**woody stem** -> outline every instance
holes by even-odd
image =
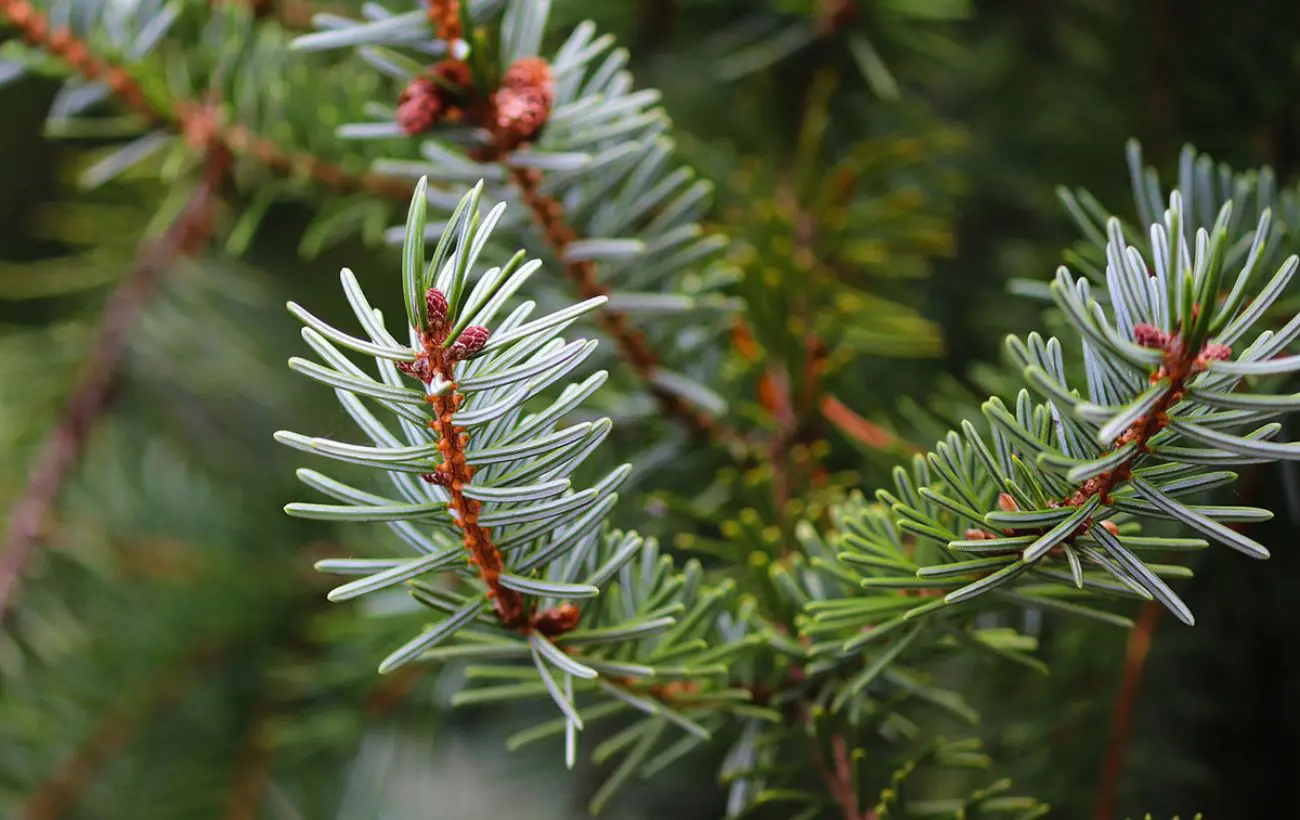
[[[471,481],[475,469],[465,461],[465,448],[469,435],[454,423],[454,415],[463,401],[463,395],[455,389],[454,360],[448,347],[430,333],[425,338],[425,352],[432,370],[453,386],[443,394],[427,398],[435,413],[429,427],[438,435],[438,445],[442,456],[441,481],[447,488],[450,495],[450,507],[455,513],[457,526],[462,530],[466,549],[484,584],[502,623],[512,630],[528,626],[528,615],[523,594],[502,585],[499,578],[505,567],[501,554],[492,540],[489,530],[479,523],[481,502],[466,495],[464,489]]]

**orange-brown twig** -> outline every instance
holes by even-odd
[[[1095,820],[1112,820],[1115,816],[1115,806],[1119,783],[1129,743],[1129,737],[1142,677],[1156,626],[1162,613],[1162,606],[1156,601],[1144,601],[1136,625],[1128,636],[1122,678],[1114,709],[1098,791],[1094,815]]]
[[[598,324],[614,341],[623,356],[646,383],[665,414],[682,421],[695,433],[708,437],[725,433],[713,417],[692,407],[675,394],[654,384],[653,376],[660,362],[642,332],[632,326],[626,315],[616,310],[604,309],[597,314]],[[557,257],[563,259],[566,249],[576,238],[576,233],[565,221],[561,204],[541,190],[542,174],[534,169],[512,169],[512,176],[533,216],[540,226]],[[597,280],[595,262],[584,260],[564,263],[565,274],[573,281],[581,297],[587,299],[609,294],[609,290]]]
[[[450,43],[463,38],[460,4],[459,0],[429,0],[429,6],[428,15],[437,37]]]
[[[447,488],[455,524],[462,532],[470,563],[476,567],[500,620],[507,628],[525,630],[530,627],[525,599],[522,594],[501,584],[500,576],[504,568],[503,559],[487,528],[480,524],[481,502],[466,495],[465,487],[471,483],[475,470],[464,458],[469,434],[454,423],[454,415],[460,408],[465,396],[455,387],[455,363],[472,355],[487,342],[489,333],[485,327],[473,326],[464,329],[457,339],[449,340],[448,303],[445,295],[439,290],[432,288],[425,293],[430,327],[420,333],[422,347],[413,363],[400,366],[404,373],[429,385],[436,376],[451,384],[450,389],[426,398],[435,411],[429,425],[437,437],[442,461],[435,472],[424,476],[426,480]]]
[[[502,585],[499,578],[504,568],[503,559],[488,530],[479,523],[481,503],[465,494],[464,489],[471,481],[475,469],[465,461],[464,450],[469,435],[453,423],[453,418],[463,400],[463,394],[453,388],[442,396],[429,397],[436,417],[429,423],[438,435],[446,484],[451,498],[451,508],[456,512],[456,522],[464,534],[464,543],[485,585],[503,624],[510,628],[519,628],[527,622],[524,595]],[[430,356],[435,371],[444,379],[454,382],[453,359],[448,348],[426,342],[426,351]]]
[[[1208,360],[1226,358],[1230,353],[1229,348],[1211,342],[1199,350],[1186,347],[1181,336],[1176,333],[1171,335],[1148,325],[1139,325],[1135,330],[1139,345],[1165,350],[1164,363],[1150,379],[1154,382],[1163,378],[1169,380],[1169,386],[1151,409],[1115,440],[1114,448],[1118,449],[1132,443],[1136,444],[1132,455],[1117,467],[1087,480],[1066,503],[1071,506],[1080,506],[1095,494],[1106,504],[1110,492],[1123,481],[1131,477],[1131,463],[1144,452],[1149,441],[1168,425],[1167,411],[1181,399],[1187,381],[1202,369]]]
[[[193,143],[207,147],[219,145],[233,155],[248,156],[281,176],[305,176],[335,190],[362,191],[403,201],[408,201],[414,186],[410,182],[370,172],[356,174],[305,153],[288,152],[239,125],[227,126],[218,121],[210,106],[193,101],[178,101],[171,112],[149,100],[126,67],[114,64],[94,53],[89,45],[75,36],[66,28],[51,29],[48,18],[27,0],[0,0],[0,19],[6,19],[15,26],[25,41],[61,60],[87,80],[104,82],[119,100],[149,123],[173,128]]]
[[[10,514],[5,551],[0,557],[0,616],[3,614],[48,513],[77,458],[87,435],[106,403],[126,346],[127,334],[149,300],[164,273],[177,258],[197,252],[207,244],[212,234],[214,192],[228,168],[229,155],[217,154],[212,157],[204,177],[175,223],[161,238],[142,249],[135,272],[113,294],[103,314],[80,377],[60,421],[50,433],[29,472],[29,481]]]
[[[824,418],[846,435],[872,449],[879,450],[901,450],[908,453],[920,452],[920,448],[871,422],[854,411],[832,394],[823,394],[820,403],[820,410]]]

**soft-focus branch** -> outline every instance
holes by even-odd
[[[652,378],[660,362],[642,333],[631,325],[628,317],[619,311],[603,308],[597,315],[597,322],[612,339],[622,356],[645,383],[665,414],[682,422],[693,432],[707,438],[729,435],[713,417],[692,407],[673,393],[655,385]],[[535,170],[512,170],[512,176],[533,216],[543,231],[557,258],[563,260],[567,246],[576,239],[576,234],[564,219],[563,209],[559,202],[541,191],[541,174]],[[595,263],[585,260],[564,263],[564,273],[575,285],[581,298],[588,299],[608,294],[608,289],[597,280]]]
[[[1119,692],[1115,705],[1094,814],[1095,820],[1110,820],[1114,817],[1118,786],[1122,773],[1142,678],[1154,631],[1163,608],[1157,601],[1145,601],[1142,605],[1138,620],[1129,634]]]
[[[213,155],[206,173],[179,217],[162,237],[145,245],[138,256],[136,269],[110,298],[90,346],[89,353],[61,419],[48,436],[28,473],[29,480],[10,514],[4,552],[0,556],[0,617],[3,615],[48,514],[76,462],[89,431],[105,406],[127,346],[128,334],[153,295],[162,276],[178,258],[199,252],[210,241],[213,223],[214,191],[228,168],[229,155]]]
[[[276,174],[285,177],[306,176],[329,188],[342,191],[363,191],[406,202],[414,187],[407,181],[370,172],[355,174],[305,153],[285,151],[272,142],[239,125],[225,125],[214,116],[211,107],[195,101],[177,100],[172,111],[163,110],[149,101],[138,83],[125,66],[117,65],[95,53],[88,43],[79,39],[66,28],[51,29],[48,18],[27,0],[0,0],[0,22],[6,20],[14,26],[25,41],[62,61],[88,81],[103,82],[122,103],[149,123],[174,129],[202,150],[218,149],[233,155],[250,157]]]

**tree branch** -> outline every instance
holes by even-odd
[[[193,254],[205,246],[211,237],[213,217],[212,208],[215,189],[228,167],[229,155],[213,154],[208,169],[179,217],[161,238],[146,245],[139,254],[135,271],[113,294],[104,311],[77,382],[61,419],[50,433],[29,472],[29,480],[10,514],[4,554],[0,554],[0,617],[4,613],[47,516],[78,457],[91,427],[104,409],[127,346],[128,332],[148,303],[164,273],[178,257]]]
[[[1129,738],[1142,678],[1154,631],[1162,611],[1162,606],[1156,601],[1144,601],[1141,607],[1137,623],[1129,633],[1119,693],[1115,705],[1094,814],[1095,820],[1112,820],[1115,816],[1115,806],[1118,788],[1129,743]]]
[[[285,177],[306,176],[327,187],[342,191],[363,191],[405,202],[409,200],[413,187],[408,181],[370,172],[356,174],[306,153],[288,152],[239,124],[228,126],[220,122],[210,106],[194,101],[180,100],[175,102],[174,111],[168,112],[151,103],[129,71],[94,53],[88,43],[79,39],[66,28],[51,30],[47,17],[26,0],[0,0],[0,20],[9,20],[26,42],[61,60],[87,80],[103,82],[120,101],[150,124],[171,128],[184,136],[190,143],[203,150],[219,149],[233,155],[250,157],[278,175]]]
[[[653,377],[660,361],[640,331],[632,327],[626,315],[619,311],[603,308],[597,314],[597,321],[603,331],[613,339],[623,357],[645,383],[665,414],[681,421],[694,433],[706,438],[728,438],[732,434],[720,426],[712,416],[696,410],[676,395],[654,384]],[[558,259],[563,260],[567,248],[576,238],[576,233],[565,221],[561,203],[541,191],[542,174],[534,169],[511,169],[511,177],[518,187],[525,202]],[[609,290],[597,280],[595,263],[589,260],[563,263],[565,275],[574,282],[581,297],[587,299],[609,294]]]

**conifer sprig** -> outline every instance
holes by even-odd
[[[1011,358],[1040,400],[1021,390],[1010,408],[995,396],[984,405],[988,434],[968,422],[907,471],[897,470],[895,490],[879,492],[905,532],[930,548],[910,556],[899,552],[898,543],[878,533],[860,533],[862,549],[902,565],[865,584],[933,589],[949,604],[966,603],[990,592],[1020,597],[1019,586],[1045,582],[1158,600],[1189,625],[1193,616],[1161,576],[1180,574],[1177,568],[1149,564],[1137,556],[1143,550],[1203,547],[1203,539],[1140,538],[1133,529],[1144,518],[1180,520],[1197,534],[1261,559],[1269,554],[1263,546],[1227,524],[1268,519],[1269,511],[1249,507],[1187,504],[1181,497],[1228,484],[1237,476],[1222,467],[1300,457],[1298,446],[1271,441],[1282,427],[1271,420],[1296,406],[1290,397],[1237,390],[1247,377],[1294,372],[1300,365],[1282,354],[1300,332],[1300,316],[1277,332],[1253,328],[1296,271],[1297,258],[1287,258],[1270,278],[1259,263],[1268,248],[1269,212],[1258,221],[1247,256],[1234,271],[1226,266],[1232,205],[1224,205],[1211,231],[1202,230],[1188,243],[1181,199],[1175,192],[1162,221],[1149,228],[1154,255],[1147,260],[1125,243],[1118,220],[1110,223],[1104,298],[1062,267],[1050,289],[1077,340],[1082,357],[1067,357],[1065,343],[1036,335],[1007,339]]]
[[[429,259],[425,257],[427,182],[421,179],[412,198],[403,253],[403,286],[410,343],[398,343],[348,270],[342,276],[345,292],[367,339],[336,329],[292,303],[289,310],[304,323],[303,337],[325,363],[291,360],[293,369],[334,388],[341,404],[373,443],[365,445],[282,432],[276,438],[291,447],[387,474],[398,497],[382,495],[305,469],[298,472],[305,484],[341,503],[293,503],[285,509],[293,516],[343,522],[383,522],[421,555],[412,559],[327,559],[317,566],[327,572],[360,577],[331,591],[333,601],[402,587],[437,618],[428,629],[391,653],[379,666],[386,673],[414,660],[532,660],[521,683],[464,691],[456,702],[485,702],[503,697],[549,696],[562,710],[571,766],[575,733],[585,724],[580,704],[596,696],[602,716],[626,709],[646,715],[656,737],[671,723],[707,740],[720,712],[743,706],[750,692],[731,688],[725,658],[752,647],[744,620],[727,615],[731,586],[705,587],[697,563],[679,570],[650,543],[635,534],[609,530],[605,521],[629,467],[617,467],[587,489],[572,488],[572,476],[611,430],[608,418],[568,425],[565,417],[605,382],[603,371],[553,392],[594,350],[595,342],[562,340],[558,334],[604,301],[602,296],[537,318],[528,300],[498,318],[540,264],[519,252],[503,265],[480,272],[478,260],[506,209],[503,203],[480,215],[481,184],[463,198]],[[365,372],[345,351],[371,356],[378,376]],[[519,674],[486,671],[494,680]]]
[[[474,179],[485,179],[490,198],[522,204],[528,223],[506,220],[500,226],[524,243],[535,242],[536,231],[580,298],[610,297],[593,317],[662,413],[697,433],[735,442],[736,436],[718,420],[727,408],[705,367],[719,358],[708,343],[737,304],[718,292],[735,277],[719,256],[726,241],[706,234],[699,222],[708,205],[711,185],[672,163],[673,143],[664,133],[670,128],[654,90],[633,91],[625,54],[588,24],[579,25],[553,56],[541,56],[541,40],[551,3],[510,0],[498,18],[492,4],[459,4],[461,24],[450,29],[467,35],[451,44],[445,39],[450,17],[440,5],[434,24],[417,12],[397,13],[373,5],[366,21],[351,21],[334,14],[317,16],[318,32],[298,38],[294,45],[308,51],[348,48],[400,90],[393,108],[371,107],[382,119],[345,125],[337,132],[344,138],[385,144],[389,154],[373,166],[382,175],[428,176],[435,191],[430,204],[444,215],[456,199],[447,192]],[[402,156],[404,136],[418,136],[417,152]]]

